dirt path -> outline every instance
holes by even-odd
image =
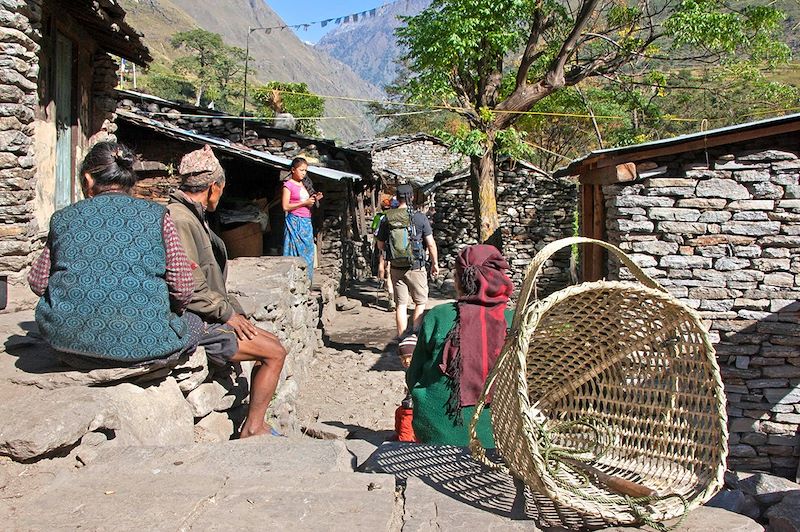
[[[298,418],[303,425],[314,421],[350,429],[352,438],[369,440],[377,444],[393,435],[394,411],[405,395],[404,374],[395,350],[386,346],[395,335],[394,312],[388,312],[385,292],[381,292],[380,302],[376,304],[376,283],[369,281],[357,285],[348,293],[348,297],[362,302],[361,306],[349,311],[338,313],[334,323],[326,329],[326,346],[317,353],[316,361],[301,388],[297,409]],[[447,299],[431,298],[430,306],[442,303]]]

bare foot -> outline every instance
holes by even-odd
[[[260,427],[251,428],[244,426],[239,436],[239,439],[242,439],[254,436],[258,436],[268,434],[271,432],[271,427],[267,425],[262,423]]]

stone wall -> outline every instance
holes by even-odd
[[[27,269],[44,244],[50,216],[54,210],[55,126],[55,106],[49,93],[47,58],[51,52],[42,35],[42,0],[11,0],[0,3],[0,236],[0,276],[7,276],[9,284],[9,309],[27,307],[32,300],[24,279]],[[74,126],[76,167],[90,144],[100,140],[114,140],[114,110],[117,105],[112,93],[117,82],[116,63],[107,53],[94,50],[95,44],[91,39],[78,40],[75,74],[77,78],[76,99],[79,103]],[[58,22],[76,27],[76,23],[66,18]]]
[[[37,103],[38,56],[41,36],[41,6],[39,1],[28,1],[0,2],[0,101],[0,239],[0,275],[7,276],[10,284],[10,306],[14,305],[16,288],[22,285],[25,268],[30,264],[32,251],[31,242],[39,230],[34,214],[34,205],[36,190],[34,146],[34,122]]]
[[[113,90],[118,83],[118,72],[119,66],[113,58],[103,51],[96,51],[93,60],[93,78],[92,91],[93,109],[91,130],[92,134],[89,140],[89,145],[105,140],[116,141],[115,133],[117,129],[116,118],[116,98]]]
[[[497,201],[505,256],[511,266],[511,276],[517,290],[522,285],[526,269],[536,252],[551,242],[574,235],[574,219],[577,206],[577,187],[572,180],[547,178],[536,172],[520,167],[515,170],[507,169],[498,170]],[[457,254],[462,247],[476,243],[473,205],[467,179],[444,181],[429,198],[429,205],[434,208],[433,229],[440,256],[441,280],[451,278]],[[571,258],[570,249],[558,253],[545,264],[539,285],[539,296],[545,296],[570,284]]]
[[[800,290],[800,162],[798,141],[773,139],[756,144],[729,146],[704,153],[686,154],[679,158],[654,160],[655,165],[666,165],[666,172],[656,177],[604,187],[608,241],[628,252],[635,261],[685,304],[699,311],[708,324],[716,347],[728,401],[730,445],[729,467],[742,470],[767,470],[793,479],[798,467],[798,429],[800,425],[800,321],[798,317]],[[626,276],[627,270],[620,274],[616,265],[609,264],[610,277]]]
[[[381,171],[391,170],[393,175],[395,172],[416,186],[420,186],[431,182],[439,172],[447,170],[455,172],[469,166],[469,159],[462,155],[452,153],[448,147],[429,140],[416,140],[411,142],[375,152],[372,156],[373,169]]]
[[[322,345],[322,331],[320,327],[321,304],[310,296],[310,287],[303,259],[284,257],[236,258],[229,263],[228,286],[229,292],[236,294],[246,313],[256,325],[276,335],[288,352],[286,361],[268,416],[274,420],[283,432],[293,432],[298,429],[295,409],[298,393],[312,363],[315,349]]]

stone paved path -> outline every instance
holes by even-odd
[[[171,444],[158,447],[129,446],[100,438],[95,442],[84,442],[70,453],[26,465],[0,456],[0,515],[4,530],[262,530],[275,527],[282,530],[387,531],[558,530],[558,512],[532,497],[520,505],[511,478],[481,471],[464,449],[380,443],[392,434],[394,409],[404,394],[403,374],[395,354],[383,352],[394,333],[393,316],[374,304],[374,291],[367,284],[351,294],[367,303],[354,311],[340,314],[328,332],[330,337],[304,381],[298,411],[305,426],[321,440],[298,434],[288,438],[262,437],[249,440],[194,444]],[[764,529],[746,517],[713,508],[695,510],[678,531],[756,532]],[[0,315],[0,341],[5,349],[13,342],[26,341],[20,323],[30,324],[30,313]],[[5,398],[16,405],[14,415],[47,415],[48,404],[26,405],[23,397]],[[34,368],[21,368],[16,358],[0,360],[4,383]],[[0,415],[0,428],[12,421],[7,410]],[[65,428],[53,427],[54,435]]]
[[[331,326],[327,328],[326,347],[317,353],[316,361],[301,388],[298,404],[298,417],[303,424],[319,423],[345,428],[350,431],[351,438],[368,440],[377,443],[390,437],[393,432],[395,410],[405,395],[404,373],[394,350],[385,347],[396,334],[394,313],[388,311],[385,291],[379,291],[374,283],[360,283],[347,294],[361,304],[352,310],[339,313]],[[431,304],[439,304],[447,300],[438,295],[431,298]]]

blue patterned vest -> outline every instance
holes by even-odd
[[[166,269],[166,253],[162,230],[163,218],[167,209],[157,204],[118,193],[108,193],[84,200],[56,212],[51,219],[49,239],[51,270],[47,290],[36,307],[36,321],[45,338],[55,349],[96,358],[133,362],[165,357],[184,348],[188,341],[188,326],[184,320],[171,312],[167,285],[164,278]]]

